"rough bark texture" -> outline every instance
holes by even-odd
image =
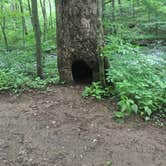
[[[89,66],[92,71],[93,81],[99,80],[99,69],[98,54],[99,56],[98,47],[98,39],[97,35],[99,26],[98,25],[98,19],[97,0],[57,0],[57,35],[58,57],[58,65],[60,77],[61,81],[69,82],[73,82],[72,65],[75,61],[82,60]]]

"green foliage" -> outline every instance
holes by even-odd
[[[120,108],[120,111],[115,113],[116,118],[123,118],[132,114],[133,113],[139,114],[147,120],[148,120],[154,115],[155,115],[163,110],[166,104],[166,63],[161,57],[161,61],[153,61],[151,56],[149,59],[147,56],[142,54],[138,49],[129,44],[125,44],[123,40],[121,44],[117,38],[118,42],[112,39],[112,45],[109,45],[104,48],[104,53],[110,57],[111,61],[111,67],[107,73],[107,81],[112,82],[115,86],[115,92],[119,99],[120,100],[118,104]]]
[[[85,87],[85,88],[82,94],[83,97],[88,97],[90,96],[96,99],[100,100],[104,97],[109,97],[110,95],[111,87],[109,87],[103,88],[100,82],[93,82],[91,86],[87,87],[89,86]]]
[[[54,84],[58,82],[58,77],[56,63],[56,56],[48,56],[50,55],[45,56],[45,68],[44,66],[45,79],[41,79],[36,76],[35,67],[35,61],[34,56],[32,51],[21,51],[15,50],[17,51],[9,52],[4,52],[0,54],[0,91],[11,91],[16,92],[25,90],[30,88],[33,89],[44,89],[50,84]]]
[[[121,56],[128,54],[134,54],[138,52],[138,46],[134,46],[129,43],[130,42],[125,42],[122,38],[110,35],[111,36],[107,36],[106,39],[106,44],[107,46],[103,48],[103,51],[102,49],[104,56],[110,57],[108,58],[113,58],[109,56],[111,55],[115,55],[114,54]]]
[[[110,159],[108,162],[107,160],[106,166],[112,166],[112,161]]]
[[[55,51],[55,43],[52,42],[52,40],[48,40],[44,42],[43,45],[43,51],[49,53],[52,51]]]
[[[103,49],[103,55],[109,57],[111,66],[107,71],[107,82],[115,85],[113,90],[112,86],[107,86],[107,88],[103,88],[99,82],[93,83],[90,87],[86,87],[82,95],[85,97],[91,96],[97,99],[101,99],[106,96],[108,97],[116,95],[119,100],[118,104],[119,108],[119,111],[115,112],[114,116],[119,119],[123,119],[129,116],[134,113],[139,115],[146,120],[154,119],[156,123],[161,125],[161,126],[165,124],[166,116],[166,108],[165,110],[166,102],[166,67],[165,54],[161,54],[161,57],[155,57],[151,55],[147,55],[147,51],[144,53],[139,50],[144,49],[145,48],[140,48],[129,43],[120,38],[113,36],[108,36],[106,39],[106,45]]]
[[[104,10],[104,25],[105,33],[108,35],[112,34],[113,35],[119,36],[120,38],[134,40],[139,38],[140,39],[158,38],[161,39],[166,38],[166,5],[165,0],[139,0],[141,1],[133,0],[131,1],[127,0],[123,0],[120,5],[116,0],[115,3],[115,7],[113,11],[112,5],[112,1],[106,1],[110,3],[106,3]]]
[[[36,76],[36,60],[34,50],[35,52],[35,41],[34,34],[33,30],[27,1],[23,1],[24,14],[22,14],[20,9],[18,0],[4,0],[0,2],[3,7],[0,8],[0,21],[5,23],[5,30],[7,38],[10,52],[5,51],[5,44],[3,36],[3,33],[0,33],[0,91],[14,91],[12,92],[22,91],[30,88],[37,89],[44,89],[50,84],[57,83],[58,79],[58,75],[56,63],[55,48],[55,33],[56,29],[53,24],[52,27],[47,26],[47,40],[42,42],[43,54],[44,80],[41,79]],[[22,27],[22,16],[24,16],[28,32],[29,33],[23,36]],[[39,3],[39,17],[41,30],[43,34],[43,18],[40,5]],[[55,10],[52,6],[52,19],[56,20],[55,19]],[[47,4],[46,6],[46,10],[50,10]],[[52,55],[47,55],[46,53],[50,53]]]
[[[136,113],[137,115],[138,111],[138,107],[133,100],[128,98],[129,97],[124,96],[123,95],[121,99],[118,103],[118,104],[121,110],[114,113],[115,117],[118,118],[124,118],[130,115],[131,115],[132,112]]]

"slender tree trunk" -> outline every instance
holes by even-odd
[[[99,0],[97,1],[98,5],[97,3],[98,13],[98,27],[99,25],[98,30],[98,47],[99,57],[98,55],[99,63],[99,76],[102,86],[104,87],[106,86],[105,71],[105,59],[104,61],[105,57],[102,54],[102,49],[104,45],[104,38],[103,25],[102,21],[103,17],[102,5],[103,5],[101,0]]]
[[[49,10],[50,14],[49,18],[50,16],[49,20],[49,24],[52,29],[53,27],[52,14],[52,7],[51,0],[48,0],[49,4]]]
[[[5,28],[2,24],[0,24],[3,36],[5,45],[7,51],[9,51],[9,49],[7,37],[6,33]]]
[[[37,75],[41,78],[43,78],[43,74],[42,59],[42,55],[41,40],[41,34],[39,21],[38,14],[38,8],[37,1],[35,0],[31,0],[32,9],[32,13],[33,25],[35,35],[36,45],[36,53],[37,69]]]
[[[22,0],[19,0],[20,9],[22,16],[21,15],[22,23],[22,32],[23,42],[23,46],[25,46],[25,35],[27,35],[28,34],[25,20],[24,15],[24,11],[23,7]]]
[[[134,18],[136,14],[135,11],[135,0],[132,0],[132,12],[133,18]]]
[[[40,3],[42,11],[44,23],[43,27],[44,25],[43,30],[43,41],[47,40],[46,39],[47,31],[47,18],[46,9],[46,5],[45,0],[43,0],[43,3],[42,0],[40,0]]]
[[[1,9],[3,17],[2,18],[2,22],[0,22],[0,26],[2,31],[3,36],[5,45],[7,51],[9,51],[8,38],[7,40],[6,29],[6,20],[4,14],[4,9],[2,3],[1,5]]]
[[[30,0],[27,0],[28,4],[28,8],[29,14],[31,21],[32,27],[33,25],[32,12]]]
[[[122,5],[121,0],[118,0],[119,7],[120,17],[122,14]]]
[[[116,34],[116,28],[114,23],[115,19],[115,0],[111,0],[112,4],[111,2],[112,8],[111,6],[112,14],[112,19],[111,19],[113,23],[111,27],[111,34]]]
[[[103,20],[104,18],[105,14],[104,16],[105,9],[105,5],[104,0],[102,0],[102,12],[103,10],[102,15]]]
[[[55,19],[57,16],[56,11],[58,10],[56,8],[57,4],[57,0],[54,0],[55,10]],[[55,21],[55,26],[56,28],[56,23],[57,19]]]
[[[17,1],[13,2],[14,4],[16,14],[17,13],[19,13],[19,4],[17,2],[19,1],[15,2]],[[19,28],[17,29],[21,28],[19,26],[18,20],[18,17],[15,17],[14,20],[15,24],[15,28]]]
[[[15,12],[15,6],[13,2],[11,2],[10,5],[10,10],[13,12]],[[14,17],[12,21],[13,22],[12,25],[14,29],[16,28],[15,19]]]
[[[26,36],[28,33],[25,19],[24,14],[24,12],[22,0],[19,0],[20,8],[22,16],[22,23],[23,29],[25,33]]]
[[[15,1],[11,1],[10,4],[10,9],[13,13],[17,13],[18,12],[19,14],[19,10],[18,3]],[[18,21],[17,17],[13,17],[12,22],[13,22],[12,25],[14,29],[18,28],[18,22],[16,21]]]
[[[115,21],[115,0],[112,0],[112,20]]]

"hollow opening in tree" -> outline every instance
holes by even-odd
[[[87,63],[82,60],[76,60],[78,61],[74,61],[73,65],[72,63],[72,68],[73,80],[77,83],[91,83],[93,79],[92,75],[92,71],[90,67],[89,67]]]

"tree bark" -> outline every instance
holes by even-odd
[[[28,34],[27,29],[27,28],[24,16],[24,11],[23,7],[22,0],[19,0],[20,9],[22,16],[21,15],[22,23],[22,32],[23,42],[23,46],[25,46],[25,35],[27,35]]]
[[[105,67],[104,60],[105,58],[103,54],[102,56],[102,49],[104,45],[104,38],[103,25],[102,21],[103,17],[102,5],[103,5],[101,0],[98,0],[98,7],[97,5],[98,9],[97,7],[98,11],[98,27],[99,25],[98,30],[99,30],[98,33],[98,50],[99,54],[98,58],[99,64],[99,78],[102,85],[104,87],[106,86],[105,71]]]
[[[45,0],[41,1],[43,0],[40,0],[40,3],[42,11],[44,23],[43,28],[43,41],[47,40],[46,39],[47,31],[47,19],[46,8],[46,4]]]
[[[93,75],[93,81],[99,81],[99,60],[98,58],[100,53],[98,49],[98,32],[100,32],[98,21],[98,5],[97,1],[91,0],[57,0],[57,8],[56,12],[57,18],[57,37],[58,59],[58,66],[60,78],[61,81],[69,82],[73,82],[72,67],[73,63],[78,60],[82,60],[91,68]]]
[[[31,0],[32,10],[32,11],[33,27],[35,35],[36,45],[36,53],[37,69],[37,74],[41,79],[43,78],[43,74],[42,59],[42,55],[41,40],[41,34],[39,20],[38,16],[38,12],[37,1],[35,0]]]
[[[2,13],[3,17],[2,15],[2,22],[1,20],[0,25],[2,32],[3,36],[5,45],[7,51],[9,51],[8,38],[7,40],[6,29],[6,20],[4,14],[4,8],[2,3],[1,6],[0,5]]]
[[[0,24],[3,36],[5,45],[7,51],[9,51],[9,49],[7,37],[6,33],[5,28],[2,24]]]
[[[28,6],[29,14],[31,21],[32,27],[33,25],[32,12],[30,0],[26,1],[28,2]]]
[[[19,0],[20,8],[22,16],[22,22],[23,30],[26,36],[28,33],[26,23],[24,16],[24,12],[22,0]]]
[[[48,0],[49,6],[49,14],[50,12],[49,20],[49,24],[52,29],[53,27],[52,14],[52,7],[51,0]]]

